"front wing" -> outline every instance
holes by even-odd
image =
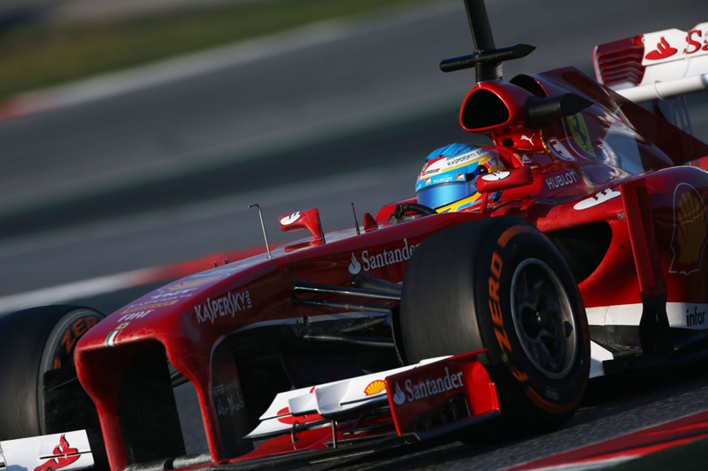
[[[459,431],[479,422],[499,416],[500,410],[495,384],[491,381],[485,368],[477,358],[479,351],[460,355],[426,360],[419,364],[311,387],[280,393],[262,416],[260,424],[245,438],[253,439],[256,445],[253,451],[237,459],[236,462],[262,459],[272,464],[274,457],[286,459],[324,459],[330,456],[338,457],[369,452],[422,441]]]

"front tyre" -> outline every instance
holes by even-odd
[[[516,427],[528,432],[540,432],[556,427],[568,420],[577,409],[587,384],[590,362],[590,348],[586,316],[575,281],[563,258],[547,237],[525,222],[513,218],[498,217],[462,224],[433,235],[416,250],[406,270],[400,313],[400,324],[403,355],[410,364],[426,358],[462,353],[484,348],[488,351],[480,357],[497,386],[503,417]]]
[[[0,416],[0,440],[5,440],[63,432],[75,429],[88,429],[90,434],[98,429],[98,421],[93,404],[81,387],[75,373],[73,355],[78,340],[92,327],[103,319],[104,315],[92,309],[66,305],[54,305],[23,310],[0,316],[0,356],[3,360],[3,366],[0,370]]]

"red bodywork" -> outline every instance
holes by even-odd
[[[708,304],[706,260],[708,173],[699,167],[682,165],[708,155],[707,146],[604,87],[577,70],[570,67],[534,76],[520,76],[507,83],[496,81],[478,83],[467,96],[460,115],[463,128],[491,136],[507,169],[530,169],[533,179],[529,184],[504,189],[501,198],[480,210],[426,216],[389,225],[396,204],[383,206],[373,224],[369,215],[360,236],[353,230],[326,234],[326,244],[297,244],[298,249],[278,248],[269,260],[265,254],[186,277],[146,295],[108,317],[82,338],[75,353],[79,379],[97,406],[111,467],[118,470],[133,462],[126,454],[127,441],[121,397],[127,375],[145,352],[163,349],[170,363],[195,386],[213,463],[235,458],[244,452],[238,436],[246,433],[237,359],[229,348],[222,348],[231,335],[274,325],[300,325],[328,313],[293,302],[292,284],[297,280],[347,287],[354,273],[365,273],[396,284],[403,283],[406,264],[416,247],[434,233],[464,222],[503,215],[525,219],[552,238],[585,231],[606,234],[607,244],[591,263],[576,250],[581,295],[593,324],[603,325],[605,307],[639,304],[648,297],[665,295],[669,303],[701,307]],[[536,130],[525,127],[525,102],[530,97],[556,96],[570,91],[592,101],[593,105],[574,116],[557,119]],[[221,414],[219,405],[230,401],[237,405],[230,415]]]

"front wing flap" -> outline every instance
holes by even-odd
[[[367,448],[375,449],[420,441],[446,434],[498,416],[500,409],[495,386],[484,367],[477,359],[478,351],[461,355],[425,360],[418,364],[330,383],[280,393],[261,417],[261,423],[246,437],[259,442],[254,451],[239,458],[240,461],[302,451],[352,451]]]

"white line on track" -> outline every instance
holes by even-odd
[[[149,281],[152,269],[144,269],[119,274],[104,276],[82,281],[69,283],[53,287],[7,296],[0,298],[0,314],[36,306],[66,302],[76,298],[89,297],[138,286]]]
[[[362,190],[362,182],[367,182],[367,188],[391,184],[391,174],[380,170],[356,171],[329,178],[316,184],[307,181],[275,188],[270,188],[218,199],[196,203],[175,209],[155,211],[137,216],[120,218],[11,241],[0,245],[0,258],[26,254],[73,244],[79,244],[107,237],[114,237],[138,232],[180,221],[196,224],[202,220],[223,217],[234,217],[235,213],[246,210],[247,205],[257,202],[266,208],[282,202],[282,194],[296,195],[296,199],[320,199],[338,192]],[[75,299],[99,295],[158,281],[155,277],[157,266],[89,279],[0,297],[0,313],[8,312],[44,304],[65,302]],[[401,171],[400,176],[409,180],[413,172]],[[417,160],[412,165],[419,166]]]
[[[54,231],[35,236],[25,236],[0,244],[0,258],[36,252],[108,237],[119,237],[179,222],[197,223],[202,220],[226,216],[232,217],[237,211],[245,211],[248,205],[257,202],[265,207],[282,202],[282,194],[289,194],[298,199],[322,198],[337,192],[361,189],[363,180],[368,185],[374,187],[390,183],[391,176],[379,170],[367,170],[330,177],[324,182],[318,180],[317,184],[307,181],[243,193],[232,196],[192,203],[180,207],[153,211]],[[400,172],[409,180],[414,173]],[[414,161],[415,166],[420,162]]]
[[[371,20],[372,14],[350,19],[336,19],[323,21],[286,31],[204,51],[164,60],[148,65],[86,79],[66,85],[54,87],[21,95],[8,102],[13,117],[45,111],[56,108],[76,105],[147,88],[165,84],[235,66],[284,55],[326,43],[371,34],[372,32],[419,21],[423,18],[446,14],[458,6],[448,0],[432,7],[413,9],[402,7],[392,8],[376,20],[365,22],[362,18]]]

